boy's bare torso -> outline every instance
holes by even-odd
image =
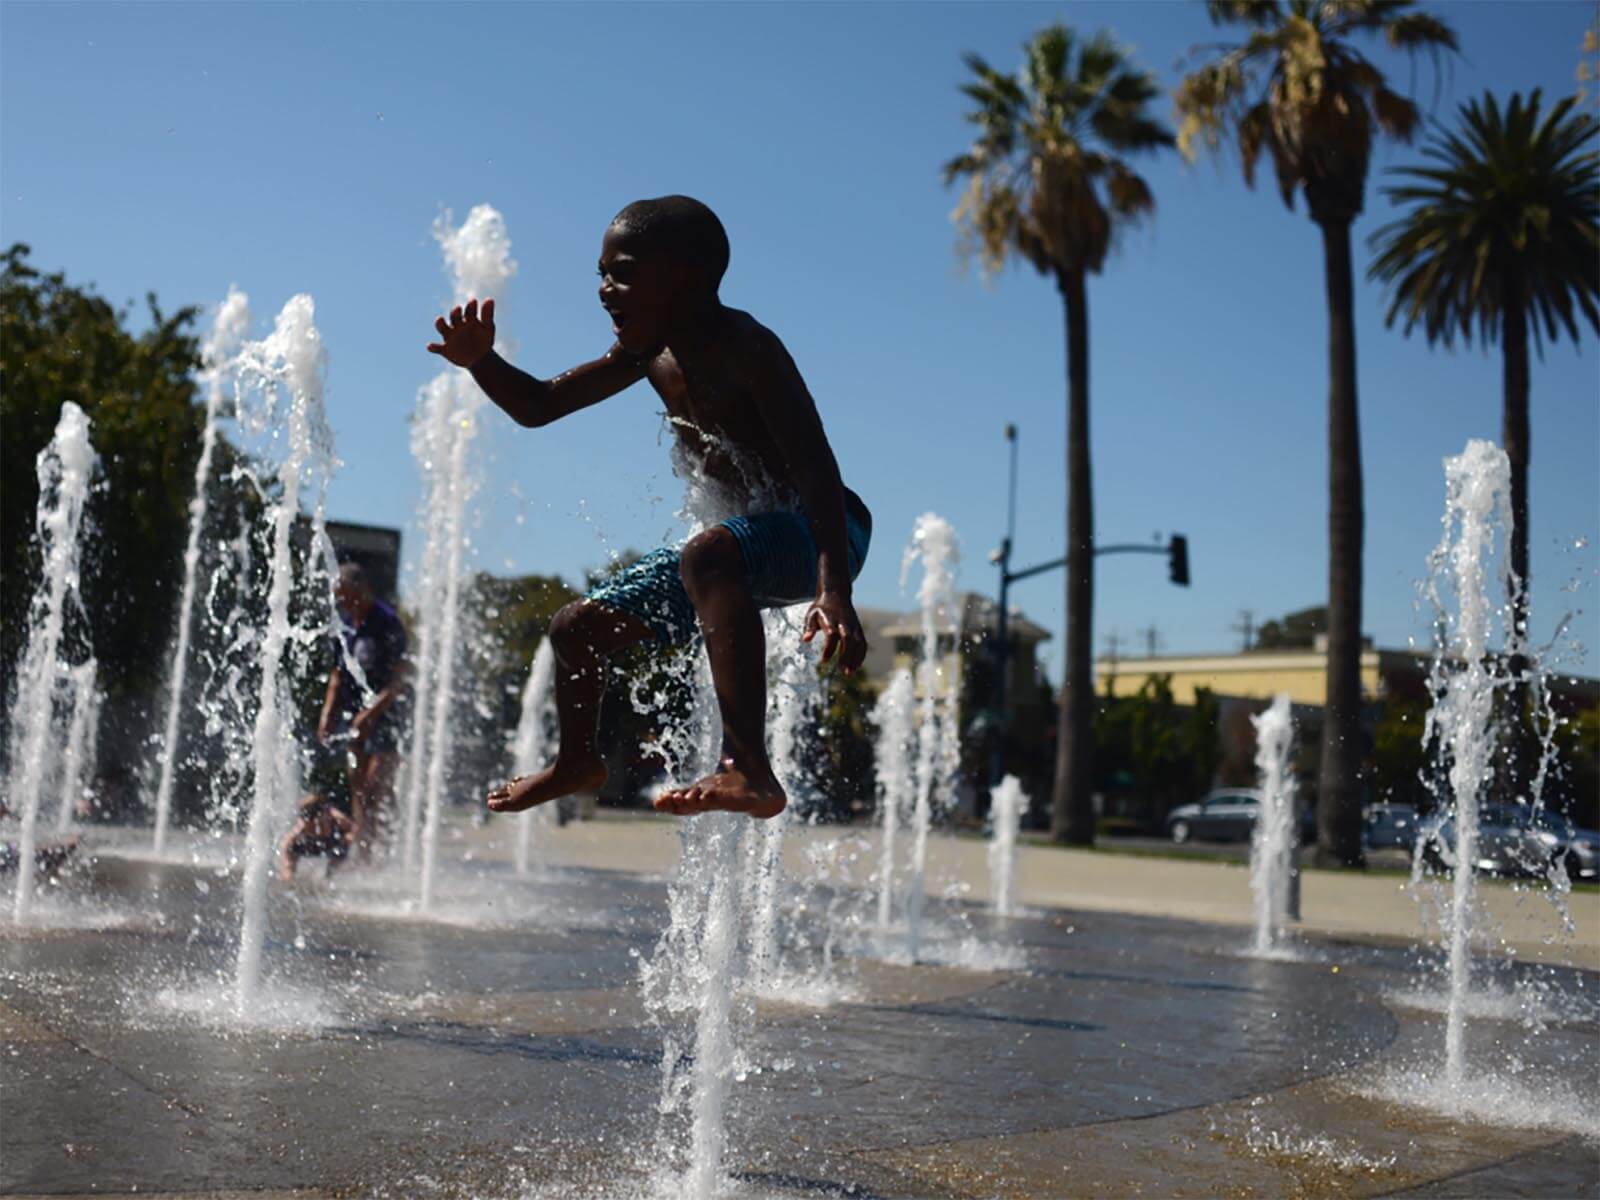
[[[663,402],[680,447],[707,477],[747,503],[775,502],[796,505],[802,489],[788,458],[775,438],[763,413],[766,405],[794,403],[792,392],[767,386],[768,381],[797,370],[778,337],[746,312],[725,307],[703,349],[687,360],[665,347],[645,364],[646,378]],[[860,502],[846,487],[846,496]]]

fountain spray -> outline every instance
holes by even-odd
[[[273,333],[263,341],[244,344],[238,358],[242,378],[254,383],[264,403],[251,422],[260,429],[280,418],[287,427],[287,449],[277,473],[281,493],[267,506],[267,523],[271,533],[267,620],[261,644],[261,669],[253,744],[254,792],[247,825],[241,937],[235,971],[235,1003],[242,1016],[256,993],[265,934],[267,887],[274,851],[274,826],[289,817],[299,790],[298,765],[290,729],[286,649],[305,634],[292,623],[289,609],[295,574],[291,538],[303,489],[317,496],[312,515],[314,544],[325,550],[327,535],[320,523],[326,489],[333,465],[330,434],[323,409],[323,378],[327,356],[314,322],[314,302],[308,294],[293,296],[278,315]],[[280,391],[287,400],[281,418],[277,411]],[[329,612],[329,626],[337,619]]]
[[[1495,690],[1504,683],[1490,656],[1490,641],[1496,608],[1489,595],[1496,582],[1502,595],[1510,573],[1505,554],[1500,557],[1500,580],[1490,580],[1490,560],[1495,550],[1497,524],[1508,540],[1511,532],[1510,469],[1506,453],[1487,440],[1473,439],[1461,455],[1445,459],[1446,493],[1443,537],[1431,556],[1427,594],[1437,612],[1435,657],[1429,683],[1434,699],[1424,730],[1425,745],[1437,735],[1453,799],[1454,867],[1448,934],[1449,993],[1446,1030],[1446,1081],[1459,1086],[1465,1071],[1464,1024],[1470,969],[1480,799],[1493,770]],[[1445,579],[1456,598],[1457,612],[1449,613],[1440,589]],[[1515,636],[1503,611],[1500,619],[1508,638]]]
[[[35,879],[36,823],[48,758],[55,694],[64,670],[59,653],[67,606],[79,606],[79,540],[84,508],[98,460],[90,441],[90,422],[78,404],[64,402],[52,441],[38,454],[36,465],[39,489],[35,534],[43,569],[29,611],[29,638],[21,660],[13,712],[21,732],[8,776],[7,794],[18,808],[21,824],[18,851],[18,875],[13,904],[13,919],[20,924],[29,916]]]
[[[547,635],[541,641],[534,655],[528,679],[521,696],[521,715],[512,740],[513,777],[536,772],[548,765],[550,724],[554,718],[554,681],[556,661],[552,642]],[[516,871],[523,876],[529,874],[534,848],[536,827],[540,827],[540,841],[550,822],[551,804],[544,804],[521,814],[516,851]]]
[[[991,791],[991,811],[992,835],[988,851],[988,862],[991,881],[991,899],[995,914],[1006,918],[1015,914],[1015,867],[1018,835],[1021,818],[1029,809],[1029,800],[1017,776],[1008,774]]]
[[[153,850],[158,855],[163,852],[169,825],[171,799],[179,748],[179,726],[190,647],[201,541],[206,518],[208,491],[217,435],[217,423],[223,403],[228,364],[247,333],[251,319],[246,295],[233,287],[218,310],[201,352],[205,410],[201,453],[196,467],[193,493],[189,503],[190,522],[184,557],[184,579],[178,611],[176,644],[173,655],[159,780],[156,799]]]
[[[753,974],[738,958],[745,943],[740,900],[753,892],[747,876],[754,854],[744,844],[744,835],[761,836],[742,815],[712,811],[681,822],[679,863],[668,891],[669,922],[654,951],[640,969],[646,1009],[663,1030],[662,1084],[659,1111],[663,1119],[654,1148],[658,1192],[695,1200],[708,1200],[725,1186],[726,1122],[728,1093],[735,1074],[740,1030],[753,1011],[749,1003],[737,1003],[735,983]],[[688,722],[675,722],[653,746],[667,758],[669,777],[693,780],[717,767],[723,732],[705,652],[696,649],[678,660],[693,686],[693,709]],[[676,470],[689,483],[681,514],[691,535],[739,511],[738,501],[686,459],[680,444],[674,448]],[[686,1109],[690,1127],[686,1149],[674,1136],[667,1119]],[[783,748],[778,745],[773,767],[782,772]],[[686,1048],[681,1023],[692,1021]]]
[[[1257,732],[1256,761],[1260,795],[1258,815],[1252,838],[1250,879],[1256,920],[1254,952],[1259,955],[1269,954],[1275,947],[1292,913],[1291,891],[1296,870],[1295,782],[1290,764],[1294,736],[1290,695],[1280,692],[1266,711],[1250,718]]]
[[[452,748],[450,721],[455,702],[454,677],[460,632],[460,588],[466,544],[466,508],[476,489],[476,473],[469,469],[483,395],[467,372],[450,366],[423,389],[413,449],[425,478],[424,561],[419,668],[413,691],[428,704],[419,703],[413,731],[411,774],[408,778],[406,819],[407,861],[412,861],[411,840],[418,810],[425,802],[419,906],[426,910],[432,902],[446,771]],[[435,222],[434,233],[452,276],[455,304],[493,296],[498,302],[516,270],[503,217],[489,205],[477,205],[459,228],[453,228],[447,215]]]
[[[741,837],[750,819],[730,813],[705,813],[681,822],[679,862],[668,891],[669,925],[640,973],[646,1008],[663,1028],[662,1090],[659,1110],[663,1118],[687,1109],[690,1127],[686,1151],[663,1120],[654,1156],[666,1175],[657,1182],[660,1191],[693,1200],[707,1200],[721,1188],[726,1141],[726,1103],[737,1047],[734,983],[740,972],[736,960],[741,943],[740,899],[746,890],[744,876],[748,855],[741,853]],[[722,734],[708,665],[700,653],[683,661],[693,680],[694,696],[690,739],[673,738],[659,748],[675,757],[670,774],[688,780],[715,768]],[[692,1020],[685,1047],[681,1021]]]
[[[60,802],[57,813],[57,829],[64,832],[69,828],[78,799],[83,795],[86,776],[92,773],[97,757],[99,715],[102,699],[96,680],[97,662],[92,657],[70,670],[69,676],[72,705],[63,761],[60,785]]]
[[[910,670],[898,669],[876,701],[873,720],[878,729],[875,752],[878,799],[882,832],[878,876],[878,926],[885,931],[890,927],[893,915],[893,898],[897,881],[896,845],[897,833],[915,793],[915,782],[911,765],[911,749],[914,733],[915,684]]]
[[[807,712],[818,694],[818,674],[800,637],[802,618],[807,606],[798,605],[788,609],[768,611],[764,616],[769,672],[774,682],[769,690],[768,725],[773,771],[789,798],[788,806],[774,819],[752,824],[748,831],[754,860],[749,878],[752,887],[751,984],[757,995],[774,987],[782,974],[777,932],[777,902],[782,873],[782,844],[792,824],[802,785],[798,735]]]
[[[959,638],[959,611],[955,590],[955,570],[959,553],[955,529],[945,520],[929,512],[917,519],[912,540],[903,554],[902,587],[914,562],[921,562],[923,577],[918,593],[921,610],[921,652],[917,680],[921,694],[920,703],[911,871],[907,901],[907,948],[911,961],[916,962],[920,951],[925,893],[927,845],[934,803],[947,800],[958,734],[958,681],[940,654],[940,629],[951,628]]]
[[[437,467],[441,456],[448,453],[453,388],[448,374],[439,375],[421,390],[411,436],[411,452],[421,468],[423,489],[424,541],[416,584],[417,648],[414,661],[412,726],[408,753],[404,760],[404,819],[402,831],[403,863],[407,871],[415,869],[419,846],[419,826],[430,749],[431,709],[421,698],[431,694],[436,677],[438,632],[436,616],[441,609],[443,538],[434,534],[440,523],[434,517],[444,506],[444,472]]]

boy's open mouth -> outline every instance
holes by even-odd
[[[606,311],[611,318],[613,333],[620,334],[627,324],[629,319],[626,314],[617,310],[607,307]]]

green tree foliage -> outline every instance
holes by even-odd
[[[1327,632],[1328,608],[1323,605],[1299,610],[1263,623],[1257,632],[1251,650],[1312,649],[1316,636]]]
[[[520,700],[532,659],[557,610],[578,596],[557,577],[536,575],[499,577],[481,571],[471,578],[462,595],[463,648],[461,689],[470,702],[452,715],[454,752],[451,771],[474,790],[503,778],[510,766],[508,741],[520,717]],[[415,619],[407,621],[415,640]]]
[[[1423,739],[1430,703],[1424,699],[1391,696],[1384,699],[1380,716],[1372,731],[1372,789],[1375,800],[1386,803],[1410,804],[1425,812],[1434,805],[1434,797],[1427,781],[1433,768],[1433,755]]]
[[[872,720],[873,692],[862,673],[847,675],[828,666],[821,669],[821,706],[812,725],[803,730],[799,758],[810,779],[813,805],[801,804],[798,810],[801,816],[830,821],[848,821],[868,816],[876,805],[876,776],[874,750],[877,729]]]
[[[977,129],[970,148],[944,165],[946,185],[965,181],[965,193],[954,214],[962,252],[993,274],[1015,255],[1055,282],[1064,306],[1068,366],[1067,443],[1068,476],[1065,676],[1052,815],[1053,836],[1077,844],[1091,844],[1094,837],[1092,707],[1093,518],[1089,444],[1087,274],[1099,273],[1120,229],[1154,212],[1151,190],[1125,158],[1171,146],[1174,135],[1146,111],[1158,92],[1153,76],[1132,66],[1127,52],[1104,31],[1084,40],[1059,23],[1041,31],[1024,46],[1024,65],[1016,75],[1001,74],[975,53],[964,58],[972,78],[961,89],[973,104],[965,118]]]
[[[483,674],[502,680],[513,680],[519,692],[540,641],[546,636],[551,622],[559,610],[580,596],[559,577],[534,574],[504,578],[480,572],[473,579],[465,602],[481,635],[477,640],[481,648],[478,665]]]
[[[1590,707],[1567,719],[1556,729],[1557,775],[1552,787],[1561,806],[1578,826],[1600,831],[1600,707]]]
[[[1286,206],[1300,193],[1322,235],[1329,323],[1329,531],[1328,670],[1318,806],[1319,858],[1340,864],[1361,861],[1361,719],[1360,660],[1364,517],[1357,395],[1350,226],[1362,209],[1372,145],[1379,135],[1409,142],[1422,118],[1414,103],[1390,89],[1381,70],[1355,47],[1357,38],[1377,38],[1412,57],[1425,52],[1437,57],[1456,48],[1455,33],[1438,18],[1414,10],[1410,0],[1207,0],[1213,22],[1242,28],[1243,41],[1219,49],[1185,78],[1176,93],[1180,149],[1191,158],[1202,148],[1216,152],[1228,138],[1237,145],[1247,186],[1252,184],[1263,153],[1269,159]]]
[[[1147,831],[1159,831],[1169,810],[1198,798],[1211,786],[1221,754],[1218,730],[1219,704],[1209,689],[1197,689],[1194,706],[1178,706],[1173,697],[1170,674],[1150,675],[1135,695],[1127,697],[1104,696],[1097,707],[1095,732],[1102,789],[1109,795],[1121,792],[1116,808]]]
[[[41,274],[29,264],[29,247],[18,243],[5,252],[0,278],[0,474],[5,492],[0,511],[0,655],[8,683],[26,633],[26,615],[38,568],[31,542],[37,497],[36,457],[50,440],[65,401],[76,402],[90,417],[92,442],[101,459],[101,476],[88,510],[82,587],[85,608],[93,613],[92,650],[99,660],[102,683],[113,697],[152,696],[164,680],[182,569],[182,555],[203,417],[196,399],[197,340],[190,331],[197,310],[186,307],[169,316],[148,296],[148,329],[130,332],[130,314],[59,274]],[[221,472],[235,459],[228,447],[221,446]]]

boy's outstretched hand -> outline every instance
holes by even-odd
[[[426,350],[442,356],[455,365],[471,369],[493,349],[495,334],[494,315],[495,301],[491,298],[483,302],[481,313],[476,299],[469,301],[465,307],[457,306],[451,310],[448,320],[444,317],[437,318],[435,324],[442,341],[428,344]]]
[[[801,641],[809,644],[819,632],[825,634],[820,662],[826,663],[837,655],[838,666],[847,674],[851,674],[863,664],[868,648],[867,641],[849,595],[825,590],[806,613]]]

